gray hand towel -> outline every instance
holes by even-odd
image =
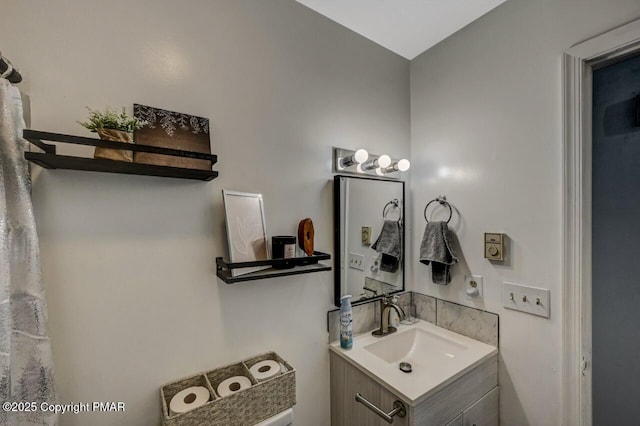
[[[380,270],[387,272],[396,272],[398,269],[402,255],[402,228],[400,223],[396,221],[385,220],[380,234],[375,242],[372,246],[373,249],[380,253],[382,252]]]
[[[448,227],[446,222],[436,222],[432,221],[427,223],[424,233],[420,249],[420,262],[428,266],[431,261],[432,277],[432,283],[446,285],[451,281],[450,266],[458,262],[458,258],[453,248],[453,233]]]

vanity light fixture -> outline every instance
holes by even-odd
[[[379,177],[383,179],[401,179],[401,172],[407,171],[410,167],[410,160],[393,158],[386,154],[380,155],[370,153],[365,149],[353,150],[335,147],[333,149],[333,172],[340,174],[349,174],[365,176]]]
[[[388,155],[384,154],[377,158],[365,162],[360,165],[360,169],[363,171],[373,170],[378,168],[385,169],[391,165],[391,159]]]
[[[339,165],[342,169],[350,166],[357,165],[363,163],[367,160],[369,156],[368,152],[364,149],[358,149],[352,154],[346,157],[339,160]]]

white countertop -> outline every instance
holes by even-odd
[[[400,325],[397,332],[380,338],[367,333],[354,337],[352,350],[341,349],[339,340],[330,344],[329,349],[337,354],[375,380],[412,406],[416,405],[499,352],[497,348],[420,320],[412,325]],[[414,370],[410,373],[405,373],[399,370],[400,361],[408,361]]]

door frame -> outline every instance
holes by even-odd
[[[591,182],[592,174],[591,153],[592,75],[593,69],[640,52],[640,20],[637,20],[573,46],[563,53],[563,68],[564,128],[563,167],[563,335],[562,392],[563,398],[562,425],[592,426],[591,329]]]

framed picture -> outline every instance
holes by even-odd
[[[135,143],[154,146],[211,154],[209,120],[205,118],[134,103],[134,117],[147,122],[143,127],[135,131],[134,136]],[[212,161],[206,160],[178,157],[142,152],[134,152],[134,163],[207,170],[212,170]]]
[[[226,226],[230,259],[231,263],[256,261],[269,259],[264,209],[262,195],[226,190],[222,190],[226,221]],[[232,277],[270,268],[270,266],[231,269]]]

